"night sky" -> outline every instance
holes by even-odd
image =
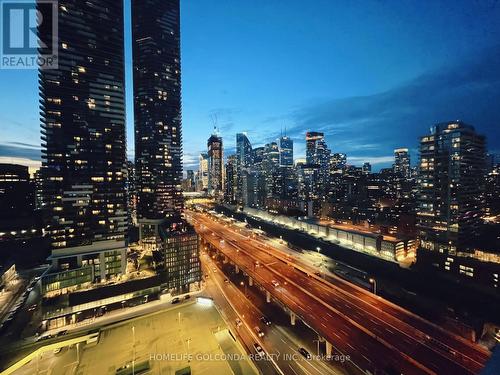
[[[377,169],[392,164],[392,150],[397,147],[410,147],[415,164],[419,136],[425,135],[434,123],[458,119],[474,125],[479,132],[487,135],[489,152],[500,153],[500,1],[382,1],[352,0],[348,1],[260,0],[183,0],[181,9],[182,25],[183,130],[185,170],[196,166],[198,153],[204,150],[215,119],[225,142],[226,155],[234,151],[235,132],[246,131],[254,147],[273,140],[284,131],[295,140],[295,157],[304,156],[306,130],[324,131],[332,152],[346,152],[350,163],[359,165],[368,160]],[[36,71],[0,71],[0,160],[34,165],[38,164],[40,141]],[[127,25],[126,37],[128,153],[133,158],[133,116],[130,50],[130,26]],[[126,0],[126,23],[130,20],[129,1]]]

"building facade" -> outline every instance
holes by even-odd
[[[236,136],[236,184],[234,187],[235,191],[234,193],[236,202],[242,203],[243,199],[243,174],[247,172],[247,168],[251,167],[252,161],[252,147],[246,133],[237,133]]]
[[[183,218],[182,171],[181,73],[180,57],[180,5],[178,0],[132,0],[132,21],[135,115],[135,146],[138,192],[138,219],[140,227],[140,239],[143,244],[150,246],[157,265],[156,269],[161,279],[162,287],[173,293],[183,292],[197,286],[200,279],[198,237],[195,231]]]
[[[410,178],[411,174],[410,156],[408,148],[400,148],[394,150],[394,155],[395,161],[393,167],[393,171],[397,174],[406,179]]]
[[[197,182],[197,191],[206,191],[208,188],[208,153],[204,152],[202,152],[199,156],[199,164]]]
[[[421,247],[428,250],[454,254],[458,251],[466,251],[477,236],[482,214],[484,208],[483,193],[484,185],[482,178],[485,172],[485,138],[477,133],[473,127],[462,122],[458,121],[435,125],[431,130],[431,134],[420,138],[420,164],[419,187],[417,215]]]
[[[134,92],[135,138],[135,160],[138,190],[138,219],[141,230],[141,239],[157,233],[159,224],[180,214],[183,207],[182,188],[182,144],[181,99],[180,34],[180,13],[178,1],[141,0],[132,2],[132,20]]]
[[[124,75],[124,26],[122,2],[106,0],[99,3],[83,2],[76,0],[60,0],[59,5],[58,29],[59,39],[59,68],[54,70],[39,70],[39,83],[41,110],[42,166],[41,170],[43,202],[50,218],[46,227],[50,240],[52,252],[50,259],[52,263],[50,274],[44,280],[54,288],[60,288],[59,278],[65,278],[67,287],[77,286],[85,282],[99,282],[125,273],[126,259],[127,199],[125,186],[127,171],[126,165]],[[43,41],[46,30],[39,27],[38,32]],[[85,275],[76,277],[66,274],[74,271]]]
[[[223,141],[221,137],[213,133],[207,142],[208,154],[208,191],[210,195],[216,196],[220,196],[223,192]]]

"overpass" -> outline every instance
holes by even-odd
[[[234,264],[237,272],[241,270],[248,276],[250,286],[255,282],[265,291],[267,302],[273,300],[281,305],[289,312],[292,325],[298,318],[318,333],[319,337],[326,341],[327,355],[334,348],[341,353],[348,355],[359,368],[372,374],[377,372],[413,374],[478,374],[489,357],[489,352],[466,340],[451,334],[401,308],[341,279],[328,282],[315,275],[313,270],[257,239],[251,238],[249,231],[238,229],[207,215],[190,211],[189,215],[204,242],[225,256],[228,261]]]

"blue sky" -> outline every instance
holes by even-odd
[[[392,164],[392,149],[405,146],[412,150],[415,162],[419,136],[426,134],[433,123],[459,118],[476,126],[477,130],[487,136],[490,151],[500,152],[500,21],[500,1],[400,1],[362,0],[340,1],[318,0],[311,1],[279,0],[181,0],[182,34],[183,128],[185,169],[194,167],[198,153],[206,148],[206,141],[212,130],[212,118],[216,118],[228,153],[234,150],[235,132],[246,131],[253,145],[260,145],[276,138],[284,127],[294,139],[296,158],[304,154],[304,133],[309,130],[324,131],[330,148],[335,152],[346,152],[354,165],[370,160],[376,169]],[[39,131],[36,71],[0,71],[0,159],[33,163],[39,159]],[[127,128],[129,155],[133,156],[133,125],[130,51],[127,47]],[[125,35],[130,46],[130,28]],[[126,19],[131,18],[127,9]]]

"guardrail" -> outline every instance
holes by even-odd
[[[48,351],[49,351],[69,346],[83,342],[88,342],[86,341],[95,342],[99,339],[99,332],[95,332],[97,333],[92,333],[82,336],[52,343],[47,345],[42,346],[38,348],[22,358],[0,373],[0,375],[9,375],[31,361],[31,360]]]

